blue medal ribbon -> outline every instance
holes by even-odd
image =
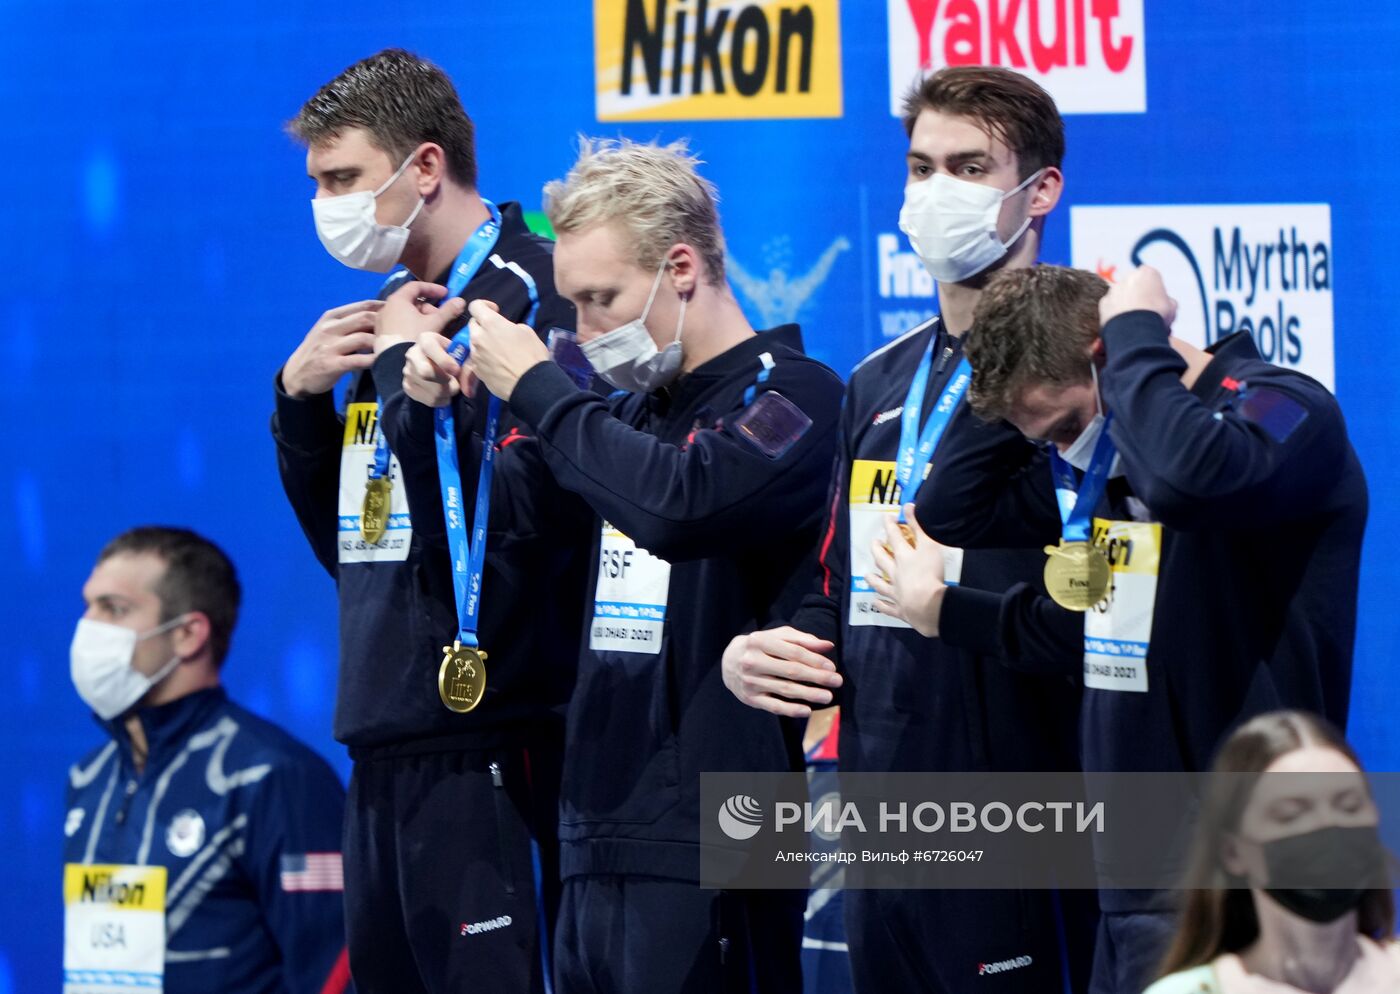
[[[1073,468],[1062,457],[1053,444],[1049,447],[1053,476],[1063,524],[1063,543],[1090,541],[1092,514],[1103,495],[1112,463],[1116,453],[1116,446],[1108,433],[1113,417],[1111,412],[1107,415],[1082,482],[1077,482]]]
[[[909,389],[901,416],[901,430],[896,468],[896,479],[901,489],[899,522],[904,523],[903,505],[914,501],[924,478],[925,472],[940,439],[970,384],[972,367],[964,356],[959,362],[921,432],[920,425],[923,402],[932,370],[934,351],[939,338],[935,333],[924,354]]]
[[[495,449],[501,406],[501,400],[492,394],[488,406],[473,522],[469,538],[465,524],[454,420],[451,403],[434,411],[434,432],[441,491],[459,620],[457,641],[466,647],[477,648],[481,593]],[[484,201],[492,213],[492,219],[482,225],[463,249],[449,279],[443,303],[460,294],[490,254],[499,234],[500,213],[492,203]],[[528,273],[515,262],[497,263],[523,280],[531,305],[524,323],[533,325],[539,306],[538,288]],[[470,326],[464,326],[452,339],[446,352],[461,364],[470,356]]]

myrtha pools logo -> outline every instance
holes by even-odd
[[[1161,271],[1169,292],[1179,303],[1172,333],[1198,347],[1210,346],[1235,333],[1248,332],[1263,359],[1304,373],[1334,389],[1332,241],[1328,204],[1075,206],[1071,212],[1073,266],[1095,272],[1113,283],[1137,266],[1150,265]]]
[[[718,815],[720,827],[727,836],[736,841],[747,841],[758,833],[763,824],[763,813],[761,805],[752,797],[740,794],[732,796],[722,805]]]

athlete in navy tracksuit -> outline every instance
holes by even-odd
[[[216,687],[135,712],[145,731],[149,753],[140,772],[133,765],[131,739],[122,721],[101,722],[111,740],[76,764],[69,773],[66,864],[157,864],[167,868],[167,950],[163,990],[168,994],[337,994],[348,989],[349,973],[344,957],[340,840],[345,791],[325,760],[277,727],[231,702],[223,689]]]
[[[585,509],[584,534],[598,564],[584,604],[591,614],[568,715],[560,831],[564,892],[556,944],[556,980],[561,993],[796,991],[799,987],[803,894],[701,891],[701,837],[700,776],[705,771],[799,771],[802,767],[800,733],[782,720],[743,708],[722,686],[719,658],[728,639],[794,609],[817,529],[842,388],[832,371],[804,355],[795,325],[754,333],[724,281],[722,242],[711,189],[682,147],[587,141],[568,179],[546,189],[546,207],[558,236],[554,257],[557,288],[577,307],[578,342],[599,375],[620,390],[608,399],[580,388],[529,330],[480,302],[471,305],[471,361],[466,372],[444,352],[442,337],[424,333],[405,359],[405,390],[414,400],[437,405],[474,378],[509,405],[539,445],[561,519]],[[411,294],[426,290],[407,286],[390,301],[396,321],[413,318]],[[429,325],[451,320],[461,309],[452,301],[443,311],[425,313]]]
[[[318,559],[337,581],[340,604],[341,667],[334,732],[354,758],[346,827],[346,895],[352,962],[359,988],[370,991],[449,990],[542,990],[545,976],[537,927],[541,909],[550,928],[558,895],[555,830],[564,707],[574,680],[586,544],[539,494],[517,482],[532,475],[511,465],[538,463],[538,444],[520,436],[519,423],[508,410],[503,418],[484,573],[480,638],[489,653],[485,698],[470,714],[453,714],[438,699],[437,676],[444,644],[453,641],[458,625],[434,458],[431,410],[407,402],[400,385],[404,345],[381,352],[370,376],[355,376],[347,391],[352,420],[336,413],[329,393],[298,401],[279,389],[274,427],[284,485]],[[371,413],[377,391],[382,400],[382,424],[407,503],[384,543],[410,534],[404,554],[367,558],[355,528],[336,527],[351,507],[336,505],[348,467],[363,474],[364,461],[345,457],[362,418],[370,441],[376,434]],[[505,203],[498,246],[461,295],[492,300],[507,314],[523,320],[532,308],[526,283],[504,263],[516,263],[532,276],[540,301],[538,327],[571,327],[571,315],[553,291],[549,242],[527,231],[517,204]],[[484,406],[459,402],[455,413],[461,451],[479,450]],[[464,474],[468,508],[474,500],[475,474]],[[536,905],[537,877],[543,904]]]
[[[1216,342],[1189,389],[1180,381],[1188,362],[1171,346],[1160,314],[1138,309],[1115,317],[1103,326],[1102,398],[1123,465],[1096,509],[1095,541],[1115,542],[1115,602],[1133,582],[1151,598],[1150,635],[1142,663],[1109,663],[1086,652],[1086,615],[1064,610],[1024,583],[999,596],[964,588],[948,588],[937,627],[944,641],[1002,652],[1016,667],[1081,672],[1086,685],[1081,726],[1083,760],[1088,771],[1200,771],[1231,728],[1254,715],[1283,707],[1314,710],[1344,728],[1348,709],[1360,544],[1367,512],[1367,487],[1336,400],[1318,382],[1264,361],[1244,332]],[[1062,525],[1046,451],[1026,443],[1017,449],[994,441],[1015,433],[1007,424],[970,424],[954,438],[918,499],[918,519],[927,533],[948,544],[1041,547],[1057,542]],[[1103,912],[1094,990],[1141,990],[1171,929],[1161,893],[1105,890],[1100,893]],[[1147,587],[1127,576],[1128,540],[1160,544],[1157,574]]]
[[[82,591],[86,607],[69,651],[75,688],[110,738],[70,769],[65,828],[65,991],[162,989],[167,994],[343,994],[350,979],[345,953],[340,836],[345,790],[325,760],[281,729],[230,701],[219,681],[242,596],[233,565],[215,545],[185,529],[145,526],[123,533],[106,546]]]
[[[759,991],[796,990],[804,894],[739,891],[720,894],[699,890],[700,774],[705,771],[782,771],[803,769],[800,732],[794,725],[743,707],[724,689],[718,664],[726,642],[738,631],[767,624],[795,606],[816,530],[841,388],[832,372],[802,354],[797,328],[786,326],[750,338],[685,375],[672,389],[602,399],[577,389],[557,367],[541,363],[521,378],[511,406],[537,432],[555,480],[594,509],[592,532],[600,568],[588,597],[595,607],[569,717],[561,812],[561,860],[565,884],[558,966],[564,991],[748,991],[750,971]],[[652,652],[622,651],[609,633],[598,588],[618,532],[670,566],[663,627]],[[777,458],[758,450],[734,424],[750,406],[745,396],[765,368],[765,355],[774,365],[760,391],[777,393],[813,421],[792,448]]]
[[[842,772],[1074,770],[1078,765],[1073,733],[1078,692],[1066,676],[1015,674],[993,658],[964,652],[879,615],[864,580],[866,549],[875,534],[865,519],[883,520],[900,509],[901,497],[895,474],[902,411],[916,367],[931,346],[935,358],[921,407],[925,422],[958,368],[962,344],[935,318],[868,357],[853,372],[846,394],[826,528],[820,544],[817,586],[790,621],[792,627],[830,642],[844,681],[837,696],[843,718],[839,764]],[[857,990],[916,989],[935,991],[1059,989],[1063,960],[1055,902],[1050,892],[853,890],[846,892],[846,927]],[[1035,555],[1017,550],[972,550],[963,558],[961,584],[976,590],[1000,591],[1037,572]],[[1076,912],[1067,922],[1073,952],[1086,961],[1093,918]],[[981,964],[1017,960],[1030,957],[1031,965],[993,975],[979,973]],[[959,421],[954,420],[932,458],[936,466]]]
[[[896,481],[904,416],[918,415],[915,434],[936,423],[936,407],[955,412],[930,456],[934,473],[962,429],[957,413],[967,406],[944,389],[960,380],[961,339],[990,270],[1033,266],[1046,218],[1059,200],[1064,131],[1052,99],[1036,85],[1008,69],[948,67],[918,84],[905,99],[904,122],[909,135],[903,227],[937,282],[941,315],[872,354],[853,371],[846,396],[816,586],[787,626],[736,640],[725,655],[726,679],[741,700],[785,714],[801,713],[831,691],[842,712],[841,772],[1077,770],[1073,731],[1078,692],[1066,676],[1013,674],[995,663],[996,651],[968,654],[881,614],[866,575],[872,571],[872,544],[911,496]],[[846,929],[856,991],[916,990],[952,994],[984,990],[1040,992],[1061,989],[1064,961],[1075,982],[1087,971],[1094,912],[1080,894],[1067,894],[1062,951],[1054,897],[1050,892],[852,890],[845,898]],[[977,549],[964,556],[961,581],[966,587],[998,592],[1040,572],[1039,560],[1021,551]],[[910,396],[926,355],[930,360],[927,384],[918,396]],[[968,221],[969,203],[980,203],[982,231]],[[820,655],[830,656],[840,674],[820,673]],[[1014,964],[1013,968],[988,972],[986,964]]]

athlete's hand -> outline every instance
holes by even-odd
[[[405,393],[412,399],[433,408],[446,406],[461,389],[461,380],[465,371],[459,363],[448,354],[449,338],[427,331],[407,352],[404,365],[403,386]]]
[[[404,342],[414,343],[425,334],[440,335],[461,316],[464,304],[457,298],[440,307],[436,304],[447,294],[446,287],[417,280],[404,284],[384,301],[376,322],[374,348],[375,355],[394,345]]]
[[[722,657],[722,675],[726,687],[744,704],[783,716],[808,717],[815,707],[824,707],[832,702],[834,690],[842,685],[842,678],[831,661],[824,654],[835,648],[831,642],[786,626],[778,629],[758,631],[733,638]]]
[[[1173,324],[1177,310],[1177,302],[1167,294],[1160,272],[1149,266],[1142,266],[1130,272],[1121,282],[1112,285],[1099,302],[1100,326],[1107,324],[1113,317],[1136,310],[1150,310],[1160,315],[1168,329]]]
[[[362,300],[328,310],[321,316],[283,366],[281,377],[283,390],[289,395],[299,399],[330,391],[344,374],[369,368],[373,361],[374,330],[376,317],[384,302],[377,300]]]
[[[548,349],[529,325],[512,322],[501,314],[493,302],[479,298],[469,305],[468,311],[471,316],[468,326],[471,332],[472,344],[469,366],[492,394],[508,402],[520,378],[538,363],[551,361]]]
[[[903,620],[925,637],[937,637],[943,599],[946,593],[945,568],[942,547],[919,528],[912,503],[903,506],[909,534],[903,534],[893,514],[885,521],[885,539],[872,542],[874,569],[865,579],[879,598],[877,605],[881,613]]]

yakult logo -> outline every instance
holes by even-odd
[[[1146,111],[1143,0],[887,0],[890,47],[890,108],[897,117],[910,84],[946,65],[994,65],[1018,71],[1036,80],[1051,94],[1062,113],[1117,113]]]
[[[1134,267],[1148,264],[1161,271],[1169,293],[1179,304],[1173,334],[1202,348],[1240,331],[1250,333],[1263,359],[1303,372],[1334,390],[1334,366],[1330,210],[1327,204],[1270,205],[1075,207],[1071,212],[1073,266],[1095,272],[1112,282]]]

